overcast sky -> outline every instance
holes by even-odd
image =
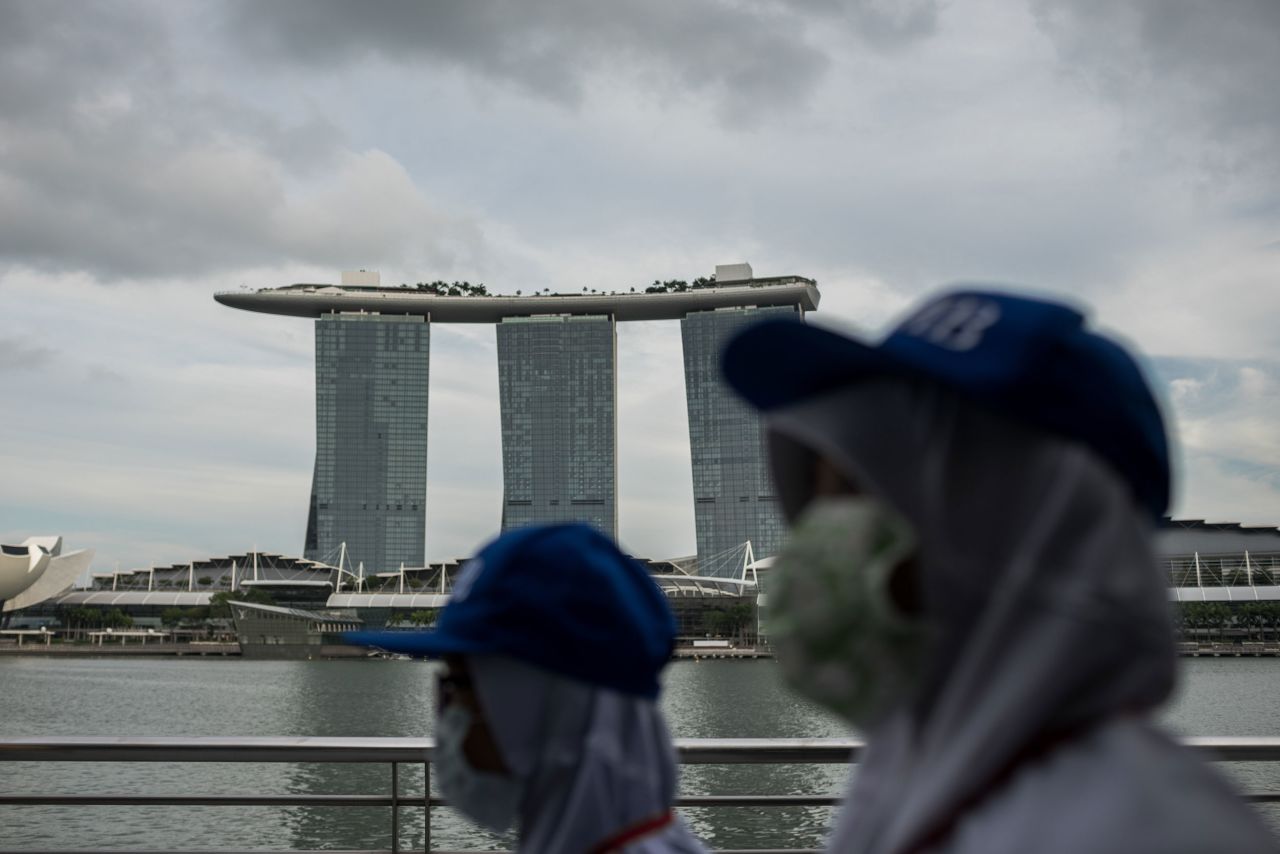
[[[1066,296],[1091,307],[1095,321],[1139,346],[1170,410],[1178,446],[1177,515],[1280,525],[1280,4],[1272,0],[1152,0],[1148,2],[856,0],[421,2],[0,2],[0,542],[61,533],[70,548],[95,548],[97,572],[258,548],[300,554],[314,451],[313,323],[230,310],[213,302],[216,289],[337,281],[341,269],[380,269],[384,283],[463,278],[499,290],[618,288],[710,274],[717,263],[750,261],[759,275],[802,274],[819,280],[824,322],[877,332],[916,298],[951,281],[999,282]],[[689,554],[695,543],[678,324],[646,323],[618,327],[620,536],[627,548],[650,557]],[[427,556],[464,556],[498,528],[501,488],[495,346],[492,327],[432,327]]]

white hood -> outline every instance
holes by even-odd
[[[476,682],[476,691],[491,732],[510,771],[525,783],[525,796],[521,805],[519,851],[523,854],[561,854],[590,851],[619,832],[668,813],[677,793],[677,767],[668,728],[654,701],[587,685],[504,656],[469,656],[468,661]],[[624,850],[652,852],[702,852],[702,848],[677,819],[660,833]]]
[[[937,388],[897,379],[865,383],[785,409],[771,417],[779,492],[791,513],[805,492],[804,453],[820,452],[863,488],[885,499],[915,525],[921,544],[919,559],[921,596],[939,634],[922,692],[894,712],[873,732],[837,830],[832,850],[892,854],[909,850],[1023,760],[1030,749],[1154,707],[1170,695],[1175,675],[1174,641],[1164,586],[1151,546],[1151,525],[1121,478],[1087,447],[1022,427],[967,404]]]

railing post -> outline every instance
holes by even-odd
[[[398,764],[392,760],[391,765],[391,848],[392,854],[398,854],[399,850],[398,815]]]
[[[431,800],[430,785],[431,781],[430,766],[430,762],[424,762],[423,766],[424,774],[424,851],[428,854],[432,851],[431,841]]]

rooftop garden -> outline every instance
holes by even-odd
[[[438,280],[426,283],[420,282],[414,285],[400,284],[401,288],[412,289],[440,296],[491,296],[484,284],[473,285],[466,281],[445,282]],[[663,281],[655,279],[651,285],[643,288],[645,294],[686,292],[703,288],[715,287],[717,281],[708,277],[700,277],[691,281],[674,279]],[[581,293],[592,295],[618,295],[628,293],[634,294],[640,292],[637,287],[632,287],[627,291],[604,291],[584,286]],[[566,296],[575,294],[553,293],[550,288],[532,291],[531,296]],[[516,296],[524,296],[523,290],[516,290]]]
[[[481,283],[473,285],[467,281],[456,281],[449,283],[439,280],[426,283],[420,282],[412,286],[402,283],[401,288],[412,288],[418,291],[426,292],[441,296],[491,296],[485,285]]]
[[[644,293],[648,294],[661,293],[683,292],[716,286],[716,282],[713,278],[700,277],[695,279],[691,283],[684,280],[670,280],[664,281],[654,280],[653,284],[645,288]]]
[[[407,290],[439,296],[458,297],[487,297],[501,295],[491,293],[483,283],[473,284],[466,280],[449,282],[436,280],[414,284],[402,283],[397,286],[336,286],[345,291],[391,292]],[[584,286],[581,290],[582,295],[615,296],[640,293],[653,294],[682,293],[720,286],[712,277],[699,277],[689,281],[680,279],[662,280],[655,279],[650,285],[641,287],[634,286],[625,291],[619,290],[601,290]],[[778,277],[730,282],[725,285],[759,287],[796,281],[813,282],[800,277]],[[277,288],[259,288],[258,293],[277,291],[302,291],[307,292],[336,287],[331,285],[296,284]],[[530,292],[528,296],[578,296],[576,292],[553,292],[549,287]],[[524,290],[515,290],[514,296],[526,296]]]

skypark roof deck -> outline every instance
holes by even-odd
[[[215,300],[229,307],[272,314],[316,318],[329,313],[368,313],[427,316],[432,322],[457,323],[500,323],[503,318],[544,315],[611,315],[616,321],[677,320],[692,312],[734,307],[799,305],[804,311],[816,310],[820,297],[815,281],[796,276],[744,280],[726,285],[660,293],[560,294],[522,296],[500,295],[443,296],[409,287],[344,287],[320,284],[298,284],[272,289],[229,291],[215,293]]]

